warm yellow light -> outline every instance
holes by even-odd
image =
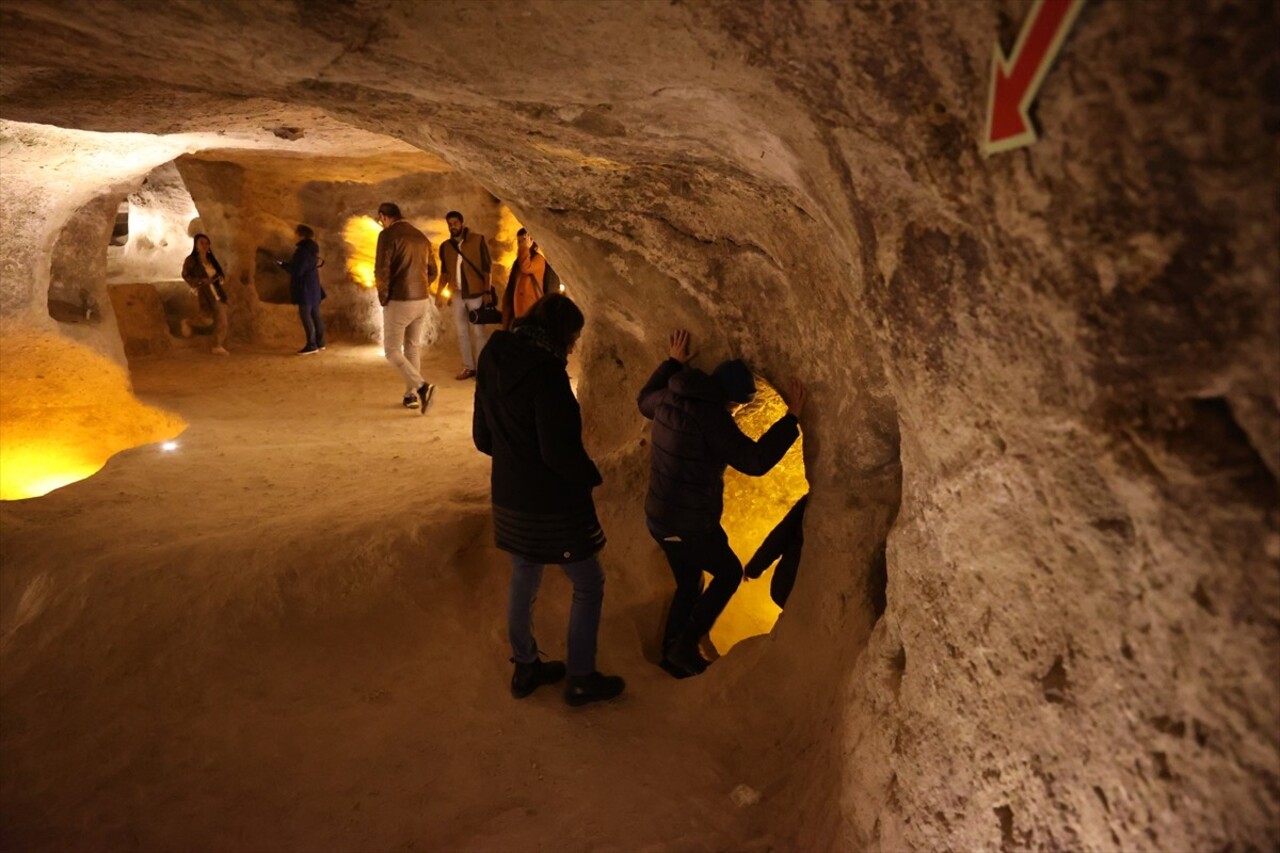
[[[793,445],[776,467],[763,477],[751,477],[730,469],[726,470],[722,522],[734,551],[745,565],[770,532],[809,488],[803,464],[803,440],[802,436]],[[770,599],[770,586],[774,569],[770,568],[760,579],[743,582],[713,629],[710,637],[721,655],[743,639],[770,632],[781,610]],[[757,439],[786,412],[786,404],[772,386],[757,375],[757,394],[752,403],[741,408],[734,416],[739,426],[750,438]]]
[[[53,442],[12,448],[0,445],[0,458],[4,458],[0,470],[0,500],[17,500],[42,496],[59,488],[90,477],[102,468],[106,460],[91,460],[80,450]]]
[[[343,238],[347,248],[347,269],[352,281],[366,288],[375,287],[375,261],[377,240],[382,227],[370,216],[359,216],[348,219],[343,228]]]
[[[441,294],[443,298],[449,298],[451,294],[450,288],[447,285],[443,287]]]
[[[358,216],[348,219],[343,228],[343,238],[347,248],[347,270],[352,281],[366,288],[376,287],[375,269],[377,240],[382,229],[375,219],[368,216]],[[428,220],[409,220],[431,241],[433,254],[438,265],[438,250],[443,240],[449,237],[447,222],[441,218]]]
[[[518,254],[517,233],[523,226],[515,217],[512,211],[505,205],[500,205],[497,230],[494,236],[494,247],[499,253],[494,262],[508,272],[515,265]]]
[[[11,325],[0,334],[0,501],[37,497],[97,473],[112,455],[129,448],[171,438],[182,431],[185,422],[171,414],[142,404],[133,395],[123,369],[94,351],[50,332]],[[92,387],[92,395],[85,395],[85,387]]]

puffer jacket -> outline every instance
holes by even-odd
[[[297,243],[291,260],[280,265],[291,275],[290,294],[292,304],[314,307],[319,304],[325,296],[320,280],[319,269],[320,264],[318,243],[310,239],[303,239]]]
[[[603,481],[583,445],[580,409],[570,387],[564,360],[535,343],[529,333],[495,331],[480,354],[473,417],[473,439],[477,449],[493,457],[491,484],[496,545],[501,549],[543,563],[577,562],[599,551],[605,543],[592,498],[592,489]]]
[[[660,365],[637,397],[641,413],[654,421],[651,438],[650,481],[644,508],[651,526],[672,533],[690,533],[718,528],[723,508],[723,475],[727,465],[750,476],[762,476],[776,465],[799,435],[798,420],[791,414],[784,415],[756,442],[740,431],[727,408],[728,399],[716,381],[703,371],[684,367],[677,359],[668,359]]]

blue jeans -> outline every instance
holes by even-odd
[[[573,585],[573,593],[568,635],[567,673],[571,676],[582,676],[595,672],[595,660],[604,589],[604,573],[595,555],[584,560],[563,564],[562,568]],[[515,663],[530,663],[538,658],[538,648],[533,633],[533,610],[544,566],[512,553],[512,573],[509,591],[508,630]]]
[[[314,305],[298,304],[298,311],[306,336],[306,346],[311,347],[325,347],[325,333],[320,311],[320,303]]]

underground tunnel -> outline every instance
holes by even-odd
[[[4,849],[881,850],[1270,850],[1280,832],[1280,218],[1276,193],[1280,20],[1264,0],[1210,0],[1151,23],[1150,5],[1097,0],[454,3],[246,3],[0,0],[0,844]],[[506,638],[507,556],[493,546],[488,459],[472,446],[473,383],[461,379],[450,310],[430,308],[420,367],[438,391],[427,415],[406,412],[380,346],[381,312],[373,282],[378,204],[393,200],[437,248],[454,208],[488,239],[500,290],[527,227],[587,319],[569,368],[589,450],[604,478],[594,497],[607,540],[599,665],[628,679],[618,700],[578,710],[547,690],[513,701]],[[767,477],[726,473],[723,526],[743,563],[804,494],[804,549],[785,609],[771,599],[771,573],[743,583],[709,636],[707,672],[676,681],[656,666],[673,577],[644,523],[651,431],[635,400],[677,328],[691,330],[700,368],[737,355],[751,364],[761,393],[734,417],[755,438],[787,409],[777,391],[796,378],[808,387],[799,440]],[[301,222],[316,231],[329,347],[299,359],[301,329],[283,272]],[[230,355],[214,356],[180,272],[197,233],[208,235],[225,273]],[[571,586],[549,570],[539,598],[536,630],[549,655],[563,655]],[[1033,129],[995,142],[1001,121]]]

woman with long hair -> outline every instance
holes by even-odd
[[[222,268],[212,251],[210,238],[204,234],[195,234],[192,251],[183,263],[182,278],[193,290],[197,300],[196,324],[184,319],[182,326],[183,335],[188,336],[193,325],[205,328],[212,324],[214,330],[214,344],[210,352],[217,355],[227,355],[226,342],[228,330],[228,312],[224,287],[225,276]]]
[[[508,630],[515,667],[510,689],[516,698],[527,696],[539,686],[559,681],[566,673],[563,661],[542,661],[532,631],[532,611],[545,563],[559,564],[574,585],[568,636],[566,703],[576,706],[613,698],[626,688],[622,677],[603,675],[594,667],[605,577],[597,557],[605,542],[591,494],[603,479],[583,446],[581,414],[565,366],[585,323],[582,313],[568,297],[553,293],[540,299],[511,331],[495,331],[479,360],[472,433],[477,449],[493,457],[491,481],[496,546],[510,554],[512,569],[508,605]]]

